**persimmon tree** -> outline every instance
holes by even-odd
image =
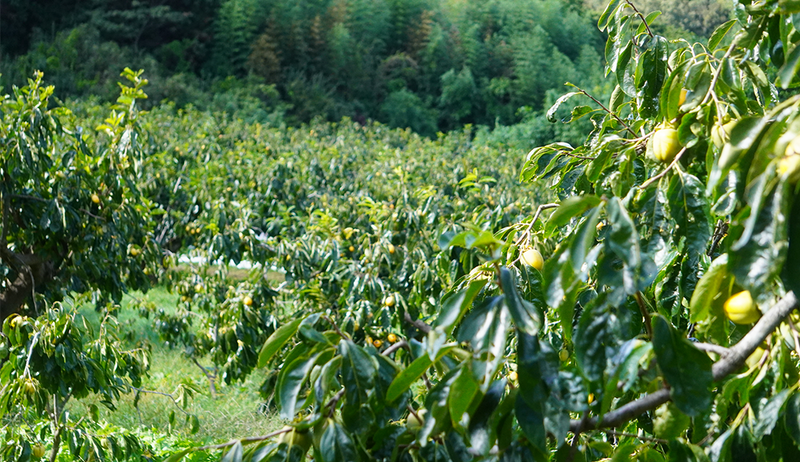
[[[800,220],[798,143],[800,98],[792,95],[800,58],[800,34],[795,27],[800,2],[778,0],[735,3],[734,19],[720,26],[705,44],[670,41],[650,31],[658,13],[644,15],[631,0],[611,0],[599,19],[599,28],[607,33],[606,71],[617,84],[608,103],[578,88],[562,97],[549,113],[554,120],[567,100],[582,98],[587,104],[575,107],[565,121],[590,116],[593,128],[581,146],[557,143],[532,150],[521,172],[521,180],[551,187],[559,201],[540,205],[533,216],[495,232],[491,228],[467,227],[442,235],[437,244],[443,249],[454,249],[475,259],[425,320],[404,303],[390,304],[406,323],[405,338],[388,347],[368,342],[345,328],[338,309],[321,306],[285,318],[261,348],[257,365],[276,371],[275,394],[281,416],[292,422],[281,431],[202,448],[220,450],[223,461],[303,460],[309,452],[322,461],[363,460],[727,460],[744,457],[762,460],[796,460],[800,455],[800,395],[797,390],[799,341],[796,292],[800,278]],[[533,246],[546,260],[540,270],[519,258]],[[169,459],[178,461],[193,450],[185,450]]]
[[[147,448],[128,431],[103,428],[96,420],[98,411],[94,404],[89,418],[74,418],[66,408],[68,401],[94,395],[110,409],[121,395],[140,387],[149,362],[147,349],[123,347],[115,318],[109,314],[108,302],[118,302],[125,291],[148,288],[161,255],[151,238],[152,207],[135,185],[141,162],[137,100],[146,97],[142,89],[147,82],[137,73],[127,69],[122,73],[130,85],[121,85],[121,94],[107,119],[96,130],[80,128],[69,109],[52,102],[53,87],[43,85],[41,73],[0,101],[0,170],[1,226],[0,237],[0,430],[4,434],[0,452],[1,460],[25,461],[46,456],[53,462],[62,451],[71,460],[98,460],[104,458],[142,460]],[[60,302],[67,296],[80,301],[93,301],[104,315],[97,331]]]
[[[141,88],[147,82],[134,72],[126,72],[134,86],[124,86],[116,108],[101,127],[103,140],[90,147],[92,141],[79,126],[68,128],[70,115],[68,108],[50,108],[53,87],[43,85],[41,72],[25,88],[17,89],[2,101],[3,119],[2,123],[3,155],[0,170],[3,176],[0,192],[2,196],[2,231],[0,235],[0,321],[15,313],[41,313],[43,308],[37,305],[59,300],[69,292],[83,293],[94,290],[105,300],[118,300],[128,288],[147,287],[150,281],[144,273],[155,249],[149,236],[150,209],[135,186],[136,170],[142,159],[135,101],[146,96]]]

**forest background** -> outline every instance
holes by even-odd
[[[360,122],[374,120],[429,136],[471,124],[481,127],[478,134],[513,147],[528,148],[556,140],[570,140],[585,128],[577,124],[563,127],[546,122],[544,112],[566,89],[563,84],[569,81],[605,101],[614,85],[603,78],[604,37],[595,25],[604,2],[597,0],[496,0],[478,3],[461,0],[61,0],[12,0],[0,2],[0,69],[3,88],[24,84],[36,69],[42,71],[61,99],[95,97],[107,102],[116,98],[119,72],[124,67],[146,70],[150,106],[169,100],[177,106],[224,112],[243,120],[276,126],[295,126],[319,118],[335,122],[346,116]],[[638,2],[644,11],[663,11],[656,31],[670,38],[701,39],[730,16],[730,3],[723,0],[645,0]]]

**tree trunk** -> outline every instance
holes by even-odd
[[[46,261],[35,264],[22,266],[13,282],[0,295],[0,324],[12,314],[20,312],[23,306],[31,297],[36,287],[41,287],[55,276],[55,265]]]

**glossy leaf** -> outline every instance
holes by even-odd
[[[303,320],[302,318],[292,321],[277,329],[268,339],[262,347],[259,354],[257,367],[263,368],[282,347],[294,336]]]
[[[690,416],[694,417],[705,411],[711,406],[712,396],[710,389],[713,379],[711,368],[712,361],[707,354],[699,350],[677,332],[663,316],[657,315],[652,318],[653,336],[653,347],[659,367],[670,386],[672,400],[681,411]]]

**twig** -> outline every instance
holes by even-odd
[[[402,340],[392,345],[386,349],[381,353],[382,355],[387,356],[396,351],[409,345],[408,344],[405,340]]]
[[[663,177],[675,166],[682,156],[686,151],[686,147],[683,147],[677,154],[673,160],[667,168],[663,171],[657,175],[651,178],[638,187],[642,190],[646,188]]]
[[[50,201],[38,197],[24,194],[12,194],[11,197],[21,199],[25,199],[32,200],[45,203],[47,203]]]
[[[580,435],[583,429],[584,425],[587,421],[589,415],[589,411],[585,411],[583,416],[578,423],[577,427],[573,430],[574,436],[571,445],[570,452],[566,460],[568,462],[572,462],[577,454],[578,450],[578,444],[580,439]]]
[[[597,158],[593,157],[576,155],[568,151],[560,151],[564,154],[571,157],[584,160],[594,160]]]
[[[715,229],[712,239],[712,243],[708,250],[707,254],[709,257],[713,257],[713,255],[716,251],[721,241],[727,234],[729,227],[728,223],[722,220],[718,220]]]
[[[34,335],[31,341],[23,373],[23,376],[27,376],[30,377],[29,367],[33,349],[36,345],[38,343],[38,339],[40,335],[41,331],[37,331]]]
[[[544,209],[545,210],[558,207],[561,204],[555,203],[549,203],[547,204],[543,204],[538,207],[536,212],[533,218],[529,224],[525,232],[522,234],[517,242],[519,242],[526,238],[527,238],[529,246],[531,243],[530,237],[533,226]]]
[[[294,430],[293,428],[285,428],[265,435],[254,437],[248,437],[230,441],[225,443],[214,445],[209,445],[192,449],[192,452],[223,449],[234,445],[238,443],[245,444],[263,441],[272,438],[281,434],[290,432]]]
[[[332,397],[325,406],[326,407],[330,408],[329,411],[329,417],[333,416],[335,410],[335,406],[338,402],[344,395],[345,394],[345,390],[344,388],[338,392],[337,393],[337,394]]]
[[[648,34],[651,38],[655,36],[654,35],[651,30],[648,23],[647,23],[646,19],[630,0],[626,0],[626,3],[633,9],[636,14],[644,24]]]
[[[423,422],[423,420],[419,415],[413,408],[411,405],[407,405],[407,408],[410,413],[416,418],[419,423]]]
[[[712,373],[714,381],[720,381],[741,367],[745,361],[755,350],[781,323],[798,305],[798,300],[794,293],[790,291],[782,299],[766,312],[750,331],[736,344],[728,349],[727,353],[719,360],[712,365]],[[593,418],[586,422],[576,420],[570,421],[570,428],[573,432],[583,430],[618,427],[626,423],[640,414],[653,409],[670,400],[670,390],[665,387],[657,391],[630,402],[613,411],[607,413],[602,417],[602,421]]]
[[[172,394],[156,391],[143,389],[131,386],[131,389],[135,390],[138,393],[152,394],[164,396],[170,398],[176,407],[183,413],[188,416],[194,415],[188,412],[179,405],[177,401]]]
[[[696,342],[692,344],[697,348],[702,351],[709,352],[717,354],[721,357],[723,357],[729,353],[729,349],[718,345],[707,343],[700,342]]]
[[[404,320],[411,325],[424,334],[428,334],[431,330],[431,326],[421,320],[415,320],[411,318],[410,314],[406,311],[404,311]]]
[[[654,442],[664,444],[666,444],[670,441],[662,439],[651,437],[624,432],[617,431],[612,429],[601,429],[604,433],[618,437],[618,436],[635,438],[639,439],[643,441]]]
[[[706,94],[700,104],[700,106],[706,103],[714,90],[716,84],[720,78],[723,67],[723,62],[726,58],[730,56],[738,42],[737,40],[733,40],[723,56],[720,60],[720,64],[715,71],[711,82],[708,90]]]
[[[651,317],[644,302],[641,291],[637,291],[635,295],[636,300],[643,317],[648,338],[652,338],[652,332]]]
[[[205,375],[209,383],[210,390],[212,397],[216,397],[217,392],[214,381],[216,378],[216,374],[212,376],[205,367],[198,362],[194,356],[189,357],[195,365],[200,368]]]
[[[81,208],[81,209],[78,210],[94,218],[99,220],[103,220],[103,217],[102,217],[95,215],[89,211]]]
[[[344,339],[350,339],[350,336],[340,330],[336,324],[333,320],[333,319],[326,315],[321,317],[323,319],[329,323],[330,323],[333,328],[340,337]]]
[[[579,87],[576,87],[578,90],[580,92],[597,104],[606,112],[610,115],[628,131],[634,138],[639,136],[618,116],[612,111],[605,106],[605,105],[583,89]]]

